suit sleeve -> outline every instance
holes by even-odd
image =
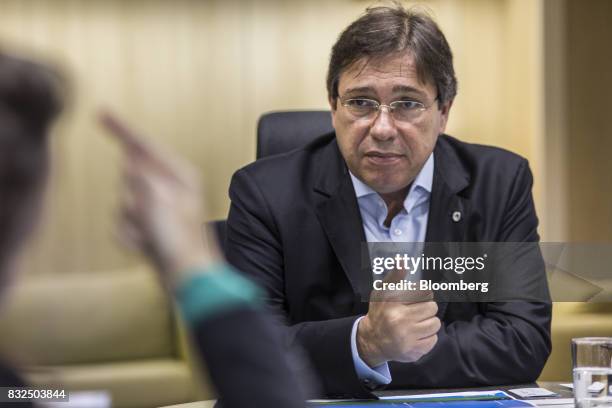
[[[277,331],[269,318],[260,310],[261,290],[249,280],[240,275],[225,263],[220,262],[215,264],[197,267],[185,274],[186,278],[180,281],[175,289],[176,300],[184,320],[191,329],[192,336],[219,395],[223,407],[266,406],[303,407],[305,398],[300,384],[290,371],[287,356],[282,352]]]
[[[222,401],[221,407],[236,408],[251,406],[272,407],[305,407],[304,398],[297,380],[290,371],[287,359],[280,350],[278,336],[274,326],[263,314],[250,307],[243,306],[230,309],[201,320],[193,326],[192,332],[195,343],[208,370],[211,379]]]
[[[228,261],[235,267],[256,281],[267,293],[267,303],[269,311],[285,330],[284,335],[285,347],[293,353],[300,349],[305,350],[326,396],[359,397],[372,397],[370,391],[361,383],[356,374],[351,353],[350,338],[353,324],[359,316],[352,316],[330,320],[290,324],[286,310],[283,250],[279,229],[273,216],[269,204],[246,170],[240,170],[234,175],[230,188],[231,205],[227,224],[226,249]],[[300,377],[307,375],[304,370],[298,369]]]
[[[394,385],[410,384],[417,386],[440,384],[447,386],[477,386],[497,384],[513,384],[533,382],[537,379],[551,351],[550,329],[551,317],[551,302],[508,301],[477,304],[481,311],[469,320],[456,320],[443,325],[438,335],[438,342],[432,351],[414,364],[392,364]],[[538,222],[531,193],[532,177],[526,161],[522,161],[510,190],[497,242],[535,242],[539,240],[537,229]],[[530,247],[538,251],[534,262],[530,262],[529,273],[534,274],[546,285],[544,263],[538,249],[535,245]]]
[[[0,360],[0,387],[14,388],[19,387],[26,387],[28,386],[18,374],[14,370],[12,367],[6,365]],[[31,408],[35,407],[32,401],[25,401],[23,402],[15,402],[7,403],[6,405],[11,407],[20,408]]]

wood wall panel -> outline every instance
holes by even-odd
[[[55,165],[46,226],[27,259],[32,273],[94,271],[124,266],[138,261],[119,249],[113,239],[113,219],[117,198],[118,154],[95,124],[94,115],[99,106],[109,106],[130,118],[140,129],[192,160],[201,170],[209,199],[210,218],[224,218],[228,207],[227,189],[232,172],[255,158],[255,121],[263,112],[282,109],[327,108],[324,80],[330,48],[341,30],[371,3],[351,0],[333,1],[242,1],[212,0],[204,1],[0,0],[0,42],[6,49],[19,49],[57,61],[69,72],[74,91],[71,106],[58,128],[54,143]],[[537,146],[543,135],[539,124],[541,100],[540,1],[504,0],[431,0],[423,6],[439,21],[454,51],[460,91],[452,110],[448,132],[462,139],[506,147],[530,158],[536,177],[536,196],[539,196],[541,156]]]

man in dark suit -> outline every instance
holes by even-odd
[[[388,383],[400,387],[451,387],[530,382],[537,378],[550,352],[550,303],[525,301],[476,303],[413,302],[390,295],[365,303],[372,289],[372,272],[361,268],[362,242],[411,241],[538,242],[537,222],[531,192],[532,178],[526,159],[500,149],[464,143],[443,134],[456,90],[451,51],[441,31],[429,17],[397,6],[371,8],[342,33],[332,51],[327,83],[335,133],[322,137],[304,148],[256,162],[235,173],[230,189],[231,207],[228,221],[227,244],[228,260],[267,289],[270,308],[287,323],[289,342],[297,342],[307,350],[328,395],[367,396],[371,390]],[[542,266],[534,271],[538,280],[545,275]]]

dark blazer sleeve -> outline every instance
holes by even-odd
[[[278,332],[269,319],[259,311],[247,306],[240,306],[199,321],[192,329],[192,337],[209,372],[210,377],[220,397],[220,406],[232,408],[255,407],[305,407],[305,397],[301,386],[290,370],[287,356],[282,353]]]
[[[350,343],[351,329],[358,315],[319,321],[302,322],[295,324],[289,321],[286,310],[283,250],[279,229],[272,213],[270,205],[246,170],[240,170],[234,175],[230,188],[231,205],[227,225],[226,248],[228,261],[239,270],[244,272],[266,290],[269,311],[286,329],[284,336],[286,349],[304,348],[327,396],[371,397],[371,393],[363,385],[358,378],[353,365]]]
[[[438,334],[438,341],[434,349],[420,360],[412,364],[392,364],[393,384],[409,384],[417,386],[434,386],[441,383],[448,387],[528,383],[537,379],[551,351],[550,329],[551,317],[551,302],[539,302],[511,301],[503,302],[482,303],[475,305],[458,303],[452,306],[456,309],[463,307],[477,307],[481,310],[468,318],[455,318],[444,324]],[[539,240],[537,229],[538,222],[531,193],[532,177],[526,161],[522,159],[505,202],[498,203],[505,205],[497,242],[535,242]],[[531,263],[529,273],[537,274],[540,279],[545,279],[544,262]]]
[[[7,365],[2,361],[0,361],[0,387],[14,388],[21,387],[27,387],[27,385],[19,375],[15,372],[13,368]],[[33,403],[29,401],[24,402],[15,402],[0,404],[0,406],[6,406],[10,408],[20,408],[18,407],[26,408],[24,407],[30,408],[35,407]]]

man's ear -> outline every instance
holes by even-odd
[[[454,100],[449,100],[451,101],[446,102],[439,108],[441,115],[441,117],[439,129],[439,134],[441,134],[445,132],[446,127],[448,120],[449,114]]]

